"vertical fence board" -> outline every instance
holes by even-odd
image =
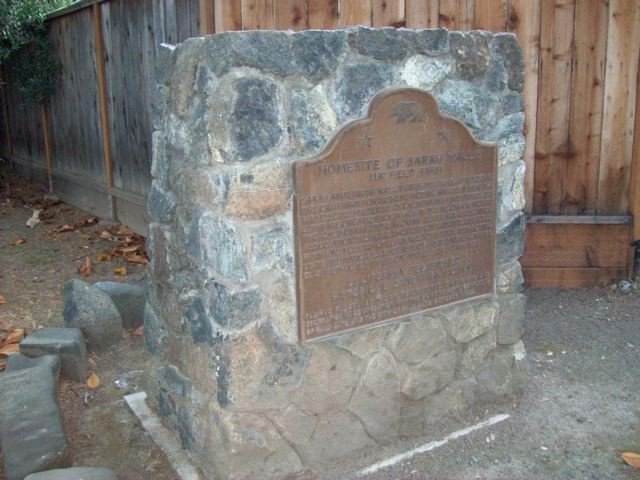
[[[48,35],[53,47],[54,54],[60,61],[63,67],[63,72],[56,84],[56,88],[48,105],[50,140],[53,167],[64,172],[77,174],[102,182],[104,177],[103,147],[100,118],[92,8],[87,8],[61,18],[57,22],[49,23]]]
[[[397,0],[393,1],[385,0],[372,0],[372,26],[378,27],[391,26],[404,26],[405,22],[405,4],[404,0]]]
[[[526,199],[525,206],[527,213],[532,213],[533,209],[535,162],[535,151],[537,127],[537,110],[540,38],[540,2],[527,0],[508,0],[507,8],[508,14],[508,30],[516,34],[522,46],[525,59],[525,83],[523,93],[525,108],[525,129],[526,147],[524,157],[526,166],[525,175],[525,195]]]
[[[573,23],[574,19],[574,0],[543,0],[541,6],[540,58],[539,89],[537,115],[536,155],[534,201],[533,212],[543,214],[562,214],[567,158],[569,154],[569,123],[572,56]]]
[[[188,38],[192,37],[191,12],[191,5],[190,0],[175,0],[175,12],[177,31],[177,41],[180,42]]]
[[[605,214],[627,213],[635,109],[636,81],[640,43],[640,11],[636,0],[611,0],[609,8],[609,27],[605,84],[602,139],[600,154],[599,190],[598,201],[598,213]]]
[[[307,13],[306,0],[280,0],[274,2],[274,28],[279,29],[290,29],[298,31],[307,28]]]
[[[167,43],[174,44],[178,43],[178,29],[176,5],[176,0],[159,0],[163,2],[164,22],[164,41]]]
[[[472,30],[474,14],[474,7],[473,0],[439,0],[439,26],[452,30]]]
[[[607,0],[578,0],[575,9],[574,50],[571,84],[570,141],[567,159],[566,187],[563,214],[594,214],[596,210],[600,148],[600,137],[602,126],[602,113],[604,86],[604,72],[606,60],[606,47],[608,16]],[[584,32],[592,32],[586,36]]]
[[[629,212],[633,215],[634,219],[633,223],[632,240],[640,240],[640,65],[637,70],[635,113],[635,120],[631,172],[631,177],[629,195]]]
[[[307,7],[308,25],[310,29],[334,29],[339,27],[339,0],[307,0]]]
[[[495,32],[501,32],[506,30],[506,22],[507,0],[475,0],[474,5],[473,24],[473,28]]]
[[[234,30],[242,30],[242,15],[241,0],[217,0],[215,3],[214,13],[215,23],[215,32],[217,33]]]
[[[413,28],[417,29],[428,28],[434,28],[438,27],[438,20],[439,4],[438,0],[406,0],[405,6],[406,24],[407,28]]]
[[[215,15],[214,11],[215,7],[215,0],[199,0],[199,12],[200,34],[202,36],[215,33]]]
[[[242,26],[243,30],[249,30],[274,29],[274,7],[273,0],[242,0]]]
[[[344,27],[345,26],[358,25],[371,26],[371,21],[372,11],[371,0],[352,0],[347,2],[343,1],[340,2],[340,26]]]

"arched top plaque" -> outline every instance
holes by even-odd
[[[294,224],[298,321],[301,342],[315,340],[399,319],[438,307],[493,294],[496,215],[496,146],[476,140],[464,124],[439,112],[435,98],[418,89],[396,89],[381,92],[372,100],[367,117],[344,126],[320,155],[293,163]]]

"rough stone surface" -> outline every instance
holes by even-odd
[[[44,328],[31,332],[20,344],[20,351],[23,355],[33,358],[45,356],[56,355],[60,357],[60,373],[65,377],[78,382],[85,383],[87,376],[87,357],[85,344],[85,340],[79,328]]]
[[[70,462],[70,451],[57,401],[57,385],[49,367],[43,364],[32,368],[8,372],[0,376],[0,441],[6,478],[8,480],[21,480],[29,474],[47,469],[69,466]]]
[[[32,368],[39,365],[45,365],[50,369],[55,379],[58,380],[61,367],[60,355],[45,355],[38,357],[32,358],[22,354],[12,354],[7,357],[6,372],[8,372]]]
[[[80,328],[88,343],[89,348],[96,351],[103,351],[120,341],[122,336],[122,320],[119,312],[109,295],[101,290],[78,279],[71,279],[65,285],[63,293],[64,301],[63,317],[65,326]]]
[[[276,85],[261,79],[241,79],[236,82],[235,87],[237,98],[232,115],[231,130],[236,153],[242,162],[265,153],[279,142],[283,135],[278,110]]]
[[[508,345],[513,344],[520,340],[525,330],[525,313],[527,297],[522,294],[510,294],[499,296],[500,306],[500,313],[497,318],[496,325],[497,343],[504,345]]]
[[[154,358],[149,374],[148,397],[208,479],[287,478],[307,468],[321,470],[328,462],[379,450],[401,438],[411,442],[425,435],[438,436],[474,422],[486,411],[485,404],[511,400],[521,390],[526,374],[517,321],[506,321],[519,314],[518,299],[524,285],[518,258],[523,248],[524,114],[521,92],[523,73],[522,55],[513,35],[437,30],[375,29],[361,27],[335,31],[246,31],[190,39],[172,49],[162,49],[154,103],[153,196],[149,242],[150,259],[144,342]],[[292,162],[320,155],[342,127],[365,116],[371,99],[383,89],[409,87],[428,91],[437,99],[440,110],[466,124],[478,139],[496,144],[498,154],[496,295],[416,314],[402,320],[308,344],[299,342],[295,281]]]
[[[114,471],[108,468],[102,467],[70,467],[72,468],[60,469],[56,469],[43,472],[34,473],[27,476],[24,480],[118,480],[118,478]]]
[[[93,285],[109,295],[119,312],[122,320],[122,325],[125,330],[132,330],[143,324],[144,318],[145,296],[144,286],[139,283],[122,283],[106,281],[101,281]]]

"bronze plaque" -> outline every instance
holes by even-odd
[[[436,307],[493,294],[494,280],[496,196],[496,146],[477,142],[462,123],[439,113],[435,100],[427,93],[412,89],[383,91],[373,100],[367,117],[345,126],[318,157],[294,163],[294,226],[296,261],[298,320],[301,341],[318,339],[400,318]]]

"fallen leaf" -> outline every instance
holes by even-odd
[[[100,237],[104,239],[110,239],[112,235],[108,230],[102,230],[99,234]]]
[[[62,233],[66,232],[75,231],[77,226],[73,225],[66,224],[54,229],[57,233]]]
[[[116,247],[112,250],[119,253],[117,254],[123,254],[135,252],[141,247],[137,246],[128,246],[126,247]]]
[[[127,272],[126,267],[122,266],[123,267],[118,267],[113,270],[113,273],[117,275],[126,276],[127,274]]]
[[[92,240],[93,237],[89,234],[81,234],[81,238],[85,240]]]
[[[95,356],[92,352],[88,357],[88,361],[91,367],[95,367],[97,363]]]
[[[6,367],[6,360],[0,359],[0,372],[4,371]]]
[[[20,239],[16,239],[13,243],[14,246],[16,246],[24,244],[26,241],[25,239],[19,238]]]
[[[40,221],[39,217],[41,212],[41,210],[35,209],[33,212],[32,216],[27,220],[26,225],[31,228],[34,228]]]
[[[16,329],[9,331],[5,339],[0,342],[0,346],[7,344],[18,343],[23,339],[26,333],[25,329],[19,328],[21,329]]]
[[[6,300],[3,295],[0,294],[0,305],[6,304],[7,303]]]
[[[110,260],[111,257],[110,254],[106,253],[101,253],[103,254],[99,254],[96,258],[96,261],[100,262],[104,262]]]
[[[84,264],[78,269],[78,273],[82,276],[87,276],[91,275],[92,271],[92,266],[90,257],[86,257],[85,260]]]
[[[143,334],[144,327],[145,326],[141,325],[135,329],[131,332],[131,335],[136,336],[142,336]]]
[[[100,379],[96,373],[92,372],[87,379],[86,383],[89,388],[92,389],[97,389],[100,384]]]
[[[137,255],[125,255],[124,258],[127,262],[135,264],[144,265],[148,265],[149,261],[145,256]]]
[[[0,355],[9,355],[19,353],[19,344],[17,343],[11,343],[0,347]]]
[[[127,226],[123,225],[119,225],[116,229],[116,233],[119,235],[129,236],[134,234],[133,230]]]
[[[633,468],[640,468],[640,454],[633,452],[623,452],[619,454],[623,461]]]

